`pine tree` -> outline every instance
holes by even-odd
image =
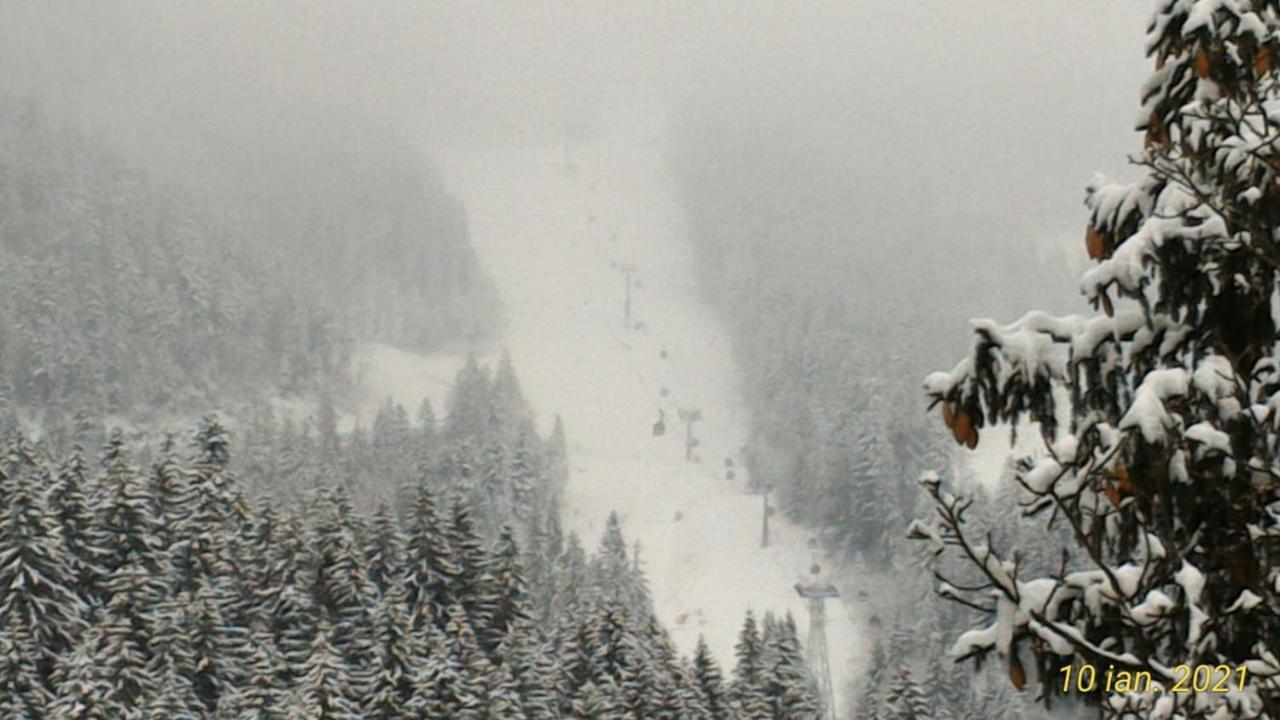
[[[167,435],[160,452],[160,459],[152,466],[150,480],[150,493],[153,499],[153,509],[159,534],[160,546],[166,552],[183,538],[187,513],[192,503],[192,495],[186,476],[173,453],[174,442],[172,435]]]
[[[324,492],[317,503],[316,513],[319,517],[314,528],[316,557],[313,596],[335,622],[339,621],[354,625],[368,625],[368,610],[378,591],[365,570],[364,552],[345,517],[350,511],[344,507],[345,501],[339,492]]]
[[[464,608],[456,602],[447,610],[447,621],[444,631],[447,641],[447,659],[443,662],[438,691],[444,704],[450,711],[450,716],[465,720],[478,720],[484,717],[483,708],[488,693],[485,683],[490,671],[490,666],[480,649]]]
[[[453,585],[456,596],[466,610],[471,626],[480,638],[490,638],[494,632],[493,623],[498,601],[495,591],[490,559],[472,519],[470,506],[461,498],[456,498],[451,505],[450,520],[445,531],[457,570]]]
[[[528,619],[520,619],[509,631],[503,642],[502,664],[511,670],[527,716],[531,720],[552,720],[560,717],[557,694],[564,692],[565,688],[557,687],[555,680],[561,669],[555,666],[556,656],[550,647],[544,647],[541,635],[536,627]]]
[[[443,615],[443,609],[454,599],[455,587],[460,570],[456,562],[430,490],[425,485],[420,487],[408,529],[406,595],[405,600],[415,627],[424,622],[438,621]]]
[[[93,652],[94,639],[87,637],[80,645],[62,658],[54,677],[56,689],[55,699],[49,709],[53,717],[70,720],[115,720],[140,717],[122,706],[112,697],[112,689],[103,667],[96,662]]]
[[[162,678],[170,668],[190,684],[190,678],[194,676],[197,665],[188,631],[189,620],[185,605],[186,596],[181,595],[159,603],[147,614],[149,625],[147,648],[146,673],[149,677]]]
[[[578,599],[563,612],[557,613],[553,618],[555,625],[549,641],[556,652],[556,666],[559,671],[553,683],[559,688],[573,691],[591,679],[594,671],[593,658],[596,648],[595,638],[601,617],[598,606]]]
[[[284,661],[287,684],[296,686],[307,674],[307,660],[311,651],[311,643],[316,633],[320,615],[309,593],[291,581],[286,581],[268,604],[274,638]]]
[[[49,488],[45,503],[49,514],[58,526],[58,533],[67,553],[72,571],[77,579],[76,587],[79,595],[86,600],[93,600],[101,596],[104,579],[104,551],[94,543],[98,511],[95,501],[98,490],[83,457],[83,450],[77,445],[58,471],[57,476]]]
[[[588,571],[586,554],[576,533],[570,532],[566,544],[566,549],[554,562],[551,572],[553,590],[550,605],[554,607],[566,607],[574,605],[585,590],[588,580]]]
[[[230,435],[216,415],[206,415],[202,419],[199,427],[192,437],[191,444],[195,454],[194,470],[201,482],[207,481],[226,491],[230,491],[232,478],[225,471],[230,461]]]
[[[479,460],[479,484],[478,491],[470,494],[473,499],[472,506],[484,510],[482,516],[491,519],[509,517],[512,513],[510,484],[512,479],[510,455],[506,438],[495,432],[484,442]]]
[[[580,644],[590,654],[588,677],[597,682],[607,677],[620,682],[638,670],[633,663],[637,659],[632,649],[634,640],[626,618],[626,611],[616,606],[606,606],[600,610],[598,622],[590,628],[593,634]]]
[[[368,544],[365,551],[366,565],[369,578],[377,588],[380,594],[385,595],[402,581],[406,540],[397,520],[387,503],[381,502],[373,517]]]
[[[475,356],[470,356],[464,368],[458,373],[448,399],[448,411],[445,423],[445,435],[453,440],[481,438],[490,416],[488,406],[492,382],[487,370],[480,367]]]
[[[48,677],[54,656],[71,648],[83,626],[82,617],[88,607],[75,591],[78,581],[56,525],[50,518],[37,486],[48,485],[48,475],[35,456],[34,451],[20,438],[9,447],[0,467],[0,481],[7,505],[0,507],[0,589],[0,625],[16,643],[29,638],[38,654],[28,658],[37,677]]]
[[[428,623],[414,631],[415,639],[419,646],[427,649],[417,666],[417,674],[412,680],[412,694],[404,710],[411,718],[424,718],[449,717],[454,705],[453,690],[459,681],[458,668],[449,651],[449,642],[443,630],[433,623]]]
[[[682,659],[673,672],[673,678],[676,685],[677,709],[675,713],[675,718],[690,718],[694,720],[720,720],[727,717],[727,707],[721,711],[719,715],[713,714],[708,705],[708,699],[694,674],[692,665]]]
[[[548,488],[544,475],[541,440],[537,436],[532,421],[527,420],[519,425],[513,446],[508,471],[510,479],[512,509],[516,518],[524,523],[529,523],[542,514],[541,496]]]
[[[396,597],[380,600],[375,611],[378,658],[377,671],[366,704],[366,717],[370,720],[397,720],[412,698],[416,679],[420,676],[428,651],[421,635],[414,632],[405,609]]]
[[[513,530],[507,525],[500,529],[497,547],[491,564],[492,581],[489,585],[491,589],[490,597],[485,599],[485,604],[490,605],[483,612],[490,617],[485,643],[490,649],[496,649],[515,625],[530,618],[528,588],[521,565],[520,552],[516,543]]]
[[[1274,231],[1278,216],[1276,136],[1269,110],[1279,93],[1280,14],[1270,1],[1160,0],[1148,29],[1147,48],[1157,67],[1143,87],[1140,129],[1146,130],[1145,149],[1135,160],[1144,175],[1132,185],[1095,178],[1087,187],[1086,251],[1096,264],[1081,277],[1081,291],[1099,313],[1056,317],[1035,311],[1006,326],[980,320],[972,354],[951,371],[930,375],[925,385],[957,442],[974,447],[985,422],[1036,421],[1049,452],[1020,466],[1016,480],[1031,495],[1026,507],[1065,522],[1074,535],[1062,563],[1077,572],[1025,571],[1010,551],[975,539],[963,515],[971,501],[955,495],[933,476],[925,480],[940,516],[936,526],[917,524],[914,534],[957,551],[984,579],[971,594],[947,585],[946,593],[989,611],[999,630],[966,632],[952,649],[959,658],[999,653],[1015,686],[1021,687],[1028,673],[1016,659],[1029,647],[1048,693],[1060,667],[1076,661],[1148,672],[1158,681],[1171,683],[1170,667],[1184,663],[1275,665],[1264,650],[1280,645],[1280,602],[1275,593],[1280,557],[1271,538],[1280,533],[1280,521],[1269,509],[1280,497],[1271,412],[1278,381],[1273,298],[1280,268]],[[1238,700],[1207,692],[1160,699],[1117,696],[1105,706],[1104,717],[1275,717],[1280,691],[1254,684]]]
[[[429,398],[423,398],[416,415],[416,421],[419,431],[418,444],[423,449],[429,451],[435,446],[437,432],[439,431],[437,418],[432,404]]]
[[[54,696],[50,691],[49,685],[41,675],[41,669],[38,664],[42,649],[29,635],[21,634],[17,637],[0,627],[0,717],[36,720],[43,718]]]
[[[934,720],[930,704],[913,678],[909,669],[903,665],[897,669],[892,683],[886,692],[886,703],[890,719],[895,720]]]
[[[547,448],[546,460],[547,476],[552,484],[552,497],[558,500],[568,482],[569,468],[569,463],[565,428],[561,417],[558,415],[554,418],[553,429],[546,442]]]
[[[246,507],[235,479],[226,469],[230,460],[229,435],[216,416],[206,416],[193,436],[190,444],[194,454],[189,481],[191,495],[191,509],[184,523],[188,574],[186,587],[193,587],[202,578],[210,578],[232,574],[232,567],[238,563],[244,540],[252,535],[251,523],[246,514]]]
[[[735,669],[735,684],[752,685],[758,683],[761,669],[761,658],[763,651],[762,641],[753,612],[748,610],[739,635],[739,639],[735,646],[735,656],[737,660],[737,665]]]
[[[208,583],[202,583],[194,593],[186,594],[179,599],[187,635],[186,640],[195,663],[190,675],[196,696],[207,709],[212,710],[216,707],[220,696],[234,687],[237,676],[243,668],[237,667],[232,658],[234,645],[242,629],[231,624],[223,614],[216,589]]]
[[[156,690],[147,699],[139,717],[145,720],[200,720],[204,717],[203,708],[195,696],[191,682],[178,668],[170,657],[158,679]]]
[[[485,713],[483,717],[487,720],[528,720],[520,694],[520,688],[512,674],[504,665],[491,665],[486,684],[488,690],[485,700]]]
[[[279,513],[269,499],[264,498],[255,508],[252,532],[244,544],[244,554],[250,563],[240,573],[242,580],[249,585],[243,589],[244,600],[250,611],[243,619],[244,623],[266,622],[267,616],[264,609],[271,601],[272,594],[279,591],[281,581],[286,573],[279,554],[289,537],[288,522]]]
[[[888,494],[891,484],[901,482],[892,471],[887,442],[881,435],[883,416],[873,416],[873,421],[864,425],[856,448],[856,457],[851,474],[850,494],[854,497],[848,526],[851,530],[853,546],[863,553],[869,560],[881,567],[890,559],[887,535],[901,527],[901,516],[898,505]]]
[[[158,533],[149,493],[137,472],[130,464],[122,433],[116,429],[105,447],[102,461],[107,473],[103,482],[105,498],[101,506],[102,517],[90,542],[103,551],[103,563],[106,573],[103,590],[108,598],[123,592],[137,591],[143,604],[160,594],[163,586],[156,582],[165,568],[157,544]],[[128,578],[146,580],[134,586],[128,582]]]
[[[94,677],[104,685],[103,705],[110,711],[121,713],[117,717],[133,716],[143,699],[155,693],[157,680],[146,672],[146,638],[134,628],[127,619],[119,617],[110,607],[108,613],[86,637],[89,641],[90,662],[95,666]]]
[[[699,689],[705,698],[706,707],[712,718],[726,718],[729,712],[730,702],[724,683],[723,676],[718,664],[712,655],[703,637],[699,636],[693,661],[693,675]]]
[[[494,375],[491,397],[491,424],[497,426],[501,435],[510,435],[509,429],[513,427],[528,414],[528,409],[508,351],[504,350],[497,365]]]
[[[308,670],[302,684],[301,705],[310,717],[328,720],[361,720],[361,706],[350,685],[347,666],[333,645],[333,632],[328,623],[322,620],[318,626],[308,660]]]
[[[337,462],[328,467],[320,467],[311,480],[311,490],[315,491],[325,488],[338,488],[349,492],[365,493],[367,489],[363,487],[363,480],[369,468],[377,466],[374,452],[371,446],[368,434],[362,426],[358,425],[347,434],[347,441]]]
[[[573,703],[572,718],[584,720],[623,720],[628,717],[623,711],[621,692],[612,678],[603,678],[600,683],[590,682],[581,687]]]
[[[623,678],[624,703],[628,713],[636,717],[648,717],[657,720],[677,720],[680,704],[677,688],[669,671],[675,668],[668,667],[653,659],[644,657],[642,643],[633,637],[633,648],[630,653],[637,659],[632,661],[635,669],[629,677]]]
[[[731,696],[738,708],[741,720],[763,720],[772,718],[772,711],[762,685],[762,667],[764,648],[753,613],[748,611],[735,646],[735,655],[737,660],[731,692]]]
[[[526,569],[527,586],[546,592],[530,593],[528,609],[531,615],[539,619],[545,619],[551,610],[550,603],[554,589],[554,580],[552,576],[552,567],[564,550],[553,547],[553,539],[549,528],[542,522],[535,521],[530,524],[524,545],[524,554],[521,565]]]
[[[616,512],[610,513],[594,563],[596,579],[608,598],[625,605],[633,616],[642,617],[650,612],[648,593],[642,577],[629,558],[626,541],[622,533],[620,520]]]
[[[822,720],[822,704],[813,680],[805,663],[792,616],[788,613],[783,620],[778,622],[769,640],[769,665],[764,683],[765,692],[773,708],[774,717],[778,719],[799,720]]]
[[[396,403],[389,396],[375,417],[373,428],[372,443],[373,447],[379,454],[399,452],[408,445],[410,426],[408,415],[404,407]]]
[[[282,717],[288,697],[286,688],[281,680],[285,673],[284,661],[269,631],[264,627],[256,627],[249,633],[246,645],[246,652],[238,660],[243,663],[243,669],[237,673],[236,683],[220,694],[215,716],[219,717],[236,718],[252,718],[256,720],[275,720]]]

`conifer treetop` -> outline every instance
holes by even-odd
[[[1063,550],[1058,572],[1029,578],[1017,555],[966,533],[965,516],[974,501],[954,495],[935,475],[924,480],[938,511],[932,522],[914,524],[911,533],[957,555],[980,573],[981,583],[944,582],[943,595],[988,613],[992,624],[963,634],[952,652],[959,657],[1002,656],[1015,686],[1027,681],[1018,650],[1030,648],[1042,680],[1073,660],[1151,672],[1160,683],[1172,684],[1174,667],[1184,663],[1249,665],[1256,681],[1239,693],[1107,698],[1108,717],[1266,717],[1280,715],[1280,696],[1264,680],[1280,676],[1280,642],[1280,459],[1280,367],[1274,311],[1280,255],[1280,90],[1276,70],[1280,5],[1272,0],[1160,0],[1148,30],[1147,49],[1156,66],[1142,90],[1138,129],[1144,132],[1143,151],[1132,158],[1143,177],[1128,185],[1097,176],[1087,185],[1085,250],[1095,263],[1081,278],[1081,291],[1094,313],[1059,316],[1034,311],[1009,324],[975,320],[973,350],[952,371],[930,374],[924,387],[957,442],[973,448],[987,423],[1034,421],[1045,444],[1042,454],[1019,463],[1016,480],[1025,491],[1024,511],[1068,526],[1077,542]]]

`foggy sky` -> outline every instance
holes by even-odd
[[[426,146],[560,141],[566,136],[589,137],[640,117],[746,125],[762,139],[791,142],[829,182],[863,189],[879,216],[861,219],[868,235],[928,218],[989,226],[992,233],[1079,240],[1082,187],[1092,171],[1124,172],[1126,155],[1139,147],[1134,124],[1140,83],[1148,67],[1141,48],[1150,3],[1084,0],[1068,3],[985,0],[981,2],[876,0],[827,2],[433,2],[315,0],[263,3],[246,0],[147,2],[124,0],[42,3],[0,0],[0,90],[40,95],[83,127],[102,132],[130,155],[190,179],[246,172],[240,162],[285,143],[343,145],[389,137]]]

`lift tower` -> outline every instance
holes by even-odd
[[[794,587],[800,596],[806,599],[810,621],[808,639],[806,645],[807,661],[816,681],[823,708],[823,720],[835,720],[834,697],[825,627],[825,603],[827,599],[839,597],[839,592],[832,583],[822,582],[817,578],[820,568],[816,563],[813,567],[814,580],[807,583],[797,583]]]

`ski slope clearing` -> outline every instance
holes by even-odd
[[[451,191],[462,199],[482,267],[496,283],[508,313],[505,340],[526,393],[546,428],[554,413],[564,417],[572,466],[564,514],[566,526],[594,544],[611,510],[619,511],[628,538],[639,541],[657,612],[682,650],[689,653],[701,633],[729,671],[735,639],[746,610],[794,612],[804,637],[809,618],[792,585],[807,577],[813,560],[809,534],[772,517],[770,547],[761,549],[762,498],[748,493],[740,457],[748,424],[727,339],[711,309],[700,298],[685,228],[657,144],[611,139],[573,148],[567,159],[564,148],[511,147],[438,154]],[[857,624],[840,604],[828,603],[828,637],[838,709],[846,674],[864,649]],[[698,409],[696,459],[685,460],[685,428],[677,414],[683,409]],[[632,268],[631,319],[625,322],[625,269]],[[655,436],[652,426],[664,415],[666,434]],[[727,478],[727,458],[736,477]]]
[[[378,411],[388,399],[403,406],[412,418],[424,399],[429,400],[437,414],[443,414],[447,406],[447,400],[456,375],[467,359],[455,353],[443,352],[424,355],[406,351],[383,343],[367,342],[358,346],[354,361],[358,388],[356,405],[344,419],[367,429],[371,427]]]

